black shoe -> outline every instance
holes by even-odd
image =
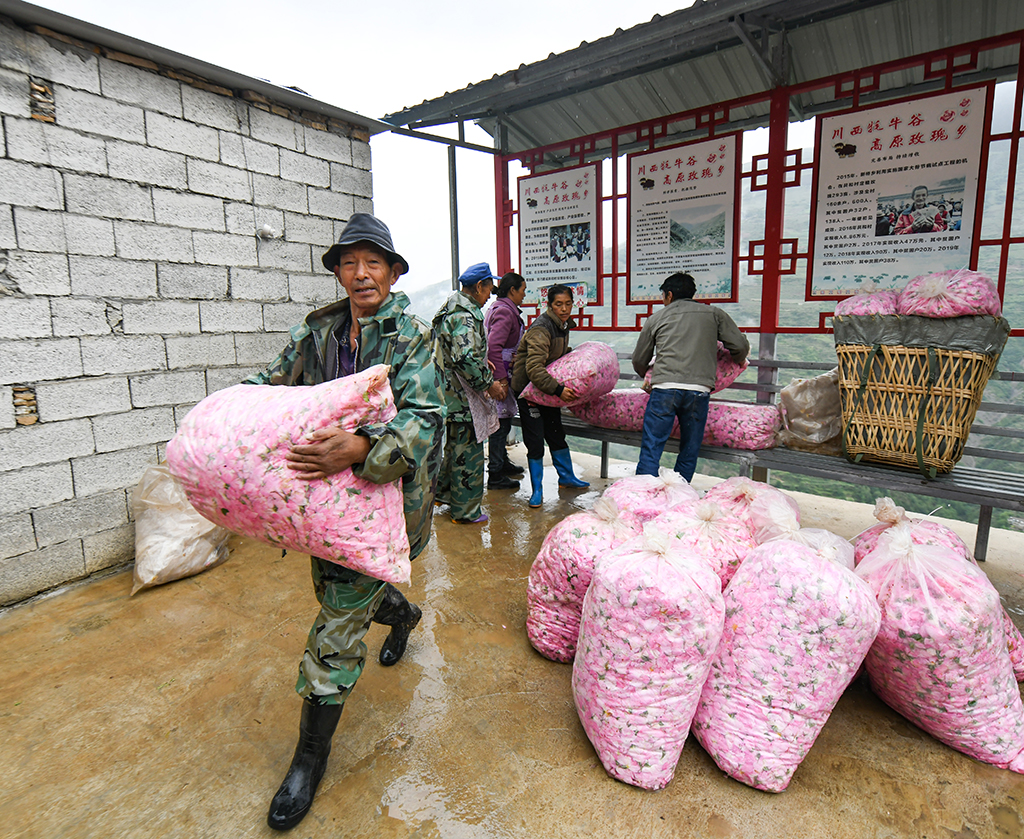
[[[501,471],[501,473],[514,479],[522,478],[525,474],[525,470],[522,468],[510,462],[509,461]]]
[[[372,621],[392,627],[382,646],[379,656],[379,661],[382,666],[394,666],[402,657],[406,649],[409,635],[419,622],[422,616],[421,609],[407,600],[393,585],[387,583],[387,590],[384,599],[374,615]]]
[[[305,699],[303,703],[299,739],[290,767],[271,804],[267,819],[269,827],[281,831],[288,830],[297,825],[309,811],[317,788],[325,771],[331,747],[331,740],[343,709],[343,705],[321,705],[310,699]]]
[[[500,490],[508,489],[517,490],[520,485],[519,480],[515,480],[504,474],[497,477],[488,478],[487,489]]]

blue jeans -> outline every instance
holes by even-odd
[[[709,393],[685,390],[653,388],[645,411],[640,456],[635,474],[657,475],[662,454],[673,427],[674,421],[678,419],[680,427],[680,450],[673,469],[690,482],[694,473],[707,419],[710,397]]]

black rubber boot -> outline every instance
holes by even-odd
[[[520,482],[504,474],[494,477],[490,477],[487,484],[487,489],[511,489],[515,490],[519,489]]]
[[[392,666],[401,659],[405,651],[410,634],[423,616],[419,607],[411,603],[391,584],[387,584],[385,595],[373,618],[374,622],[389,626],[391,630],[382,646],[378,660],[382,666]]]
[[[342,712],[344,705],[321,705],[310,699],[304,699],[301,714],[299,740],[289,769],[280,787],[272,800],[267,820],[270,827],[281,832],[297,825],[309,811],[317,788],[324,773],[331,748],[331,740]]]

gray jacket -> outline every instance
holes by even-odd
[[[652,385],[671,383],[700,385],[713,389],[716,378],[717,341],[721,341],[737,362],[743,362],[749,351],[749,342],[727,313],[717,307],[687,299],[674,300],[646,320],[632,355],[633,368],[639,376],[644,376],[656,352],[656,358],[652,378]]]

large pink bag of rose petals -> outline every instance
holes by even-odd
[[[855,676],[878,631],[881,617],[873,592],[852,570],[827,560],[803,544],[779,539],[752,549],[723,596],[728,619],[691,725],[693,733],[724,773],[750,786],[771,792],[783,792],[819,734],[843,692]]]
[[[778,435],[782,426],[780,410],[774,405],[712,400],[710,404],[703,439],[704,444],[747,450],[761,450],[775,447],[778,443]],[[678,432],[674,431],[672,436],[678,436]]]
[[[323,479],[300,481],[284,459],[292,445],[307,443],[311,433],[334,425],[352,433],[361,426],[384,423],[396,416],[386,365],[376,365],[356,374],[311,387],[237,385],[210,395],[189,412],[175,437],[168,443],[166,454],[169,467],[184,488],[191,505],[205,518],[234,532],[280,547],[320,557],[388,582],[402,583],[410,581],[409,545],[405,529],[400,481],[380,485],[358,477],[349,469]]]
[[[650,395],[641,389],[616,389],[585,402],[575,402],[570,407],[570,412],[580,419],[597,427],[635,431],[642,431],[645,411]]]
[[[872,290],[857,293],[836,303],[834,315],[897,315],[897,302],[900,292],[896,290]]]
[[[599,497],[592,511],[583,511],[569,515],[549,531],[529,572],[527,594],[528,613],[526,623],[527,633],[532,646],[548,659],[565,663],[572,662],[576,650],[583,599],[592,577],[595,561],[642,532],[639,521],[629,512],[620,513],[614,500]]]
[[[910,526],[910,537],[915,545],[936,545],[946,548],[952,553],[973,564],[977,564],[973,553],[958,535],[948,527],[933,519],[917,519],[907,516],[905,509],[895,504],[891,498],[883,497],[876,500],[874,516],[880,521],[854,537],[855,563],[859,564],[876,546],[880,535],[899,522],[907,522]],[[1024,682],[1024,637],[1006,610],[1002,608],[1005,635],[1015,677],[1018,682]]]
[[[648,526],[653,530],[667,534],[672,541],[673,550],[700,558],[717,574],[724,590],[749,553],[756,545],[746,524],[734,517],[725,514],[718,504],[704,500],[688,504],[678,504],[666,511],[650,522]]]
[[[614,501],[620,511],[628,511],[637,517],[641,523],[649,521],[676,504],[685,500],[696,500],[700,495],[684,478],[673,470],[661,466],[658,476],[642,475],[629,476],[618,480],[605,489],[602,496]]]
[[[859,564],[856,573],[870,585],[882,610],[882,627],[864,662],[874,691],[889,706],[940,741],[983,762],[1024,774],[1024,709],[1007,648],[999,595],[983,571],[942,545],[915,545],[909,522],[898,522],[879,536],[875,549]]]
[[[923,275],[910,280],[900,292],[897,304],[897,314],[902,315],[912,315],[939,318],[984,315],[1000,316],[1002,311],[997,287],[993,281],[985,275],[965,268],[944,271]]]
[[[719,580],[703,561],[676,551],[663,534],[645,532],[644,536],[628,542],[598,564],[584,601],[579,642],[572,673],[572,690],[579,718],[606,771],[614,778],[645,789],[661,789],[670,782],[685,742],[695,708],[722,631],[724,612]]]
[[[538,405],[557,407],[587,401],[612,391],[620,376],[619,362],[614,349],[607,344],[600,342],[584,342],[567,354],[549,364],[547,370],[559,383],[571,387],[577,397],[572,403],[566,403],[560,397],[544,393],[531,383],[527,384],[520,397]]]

